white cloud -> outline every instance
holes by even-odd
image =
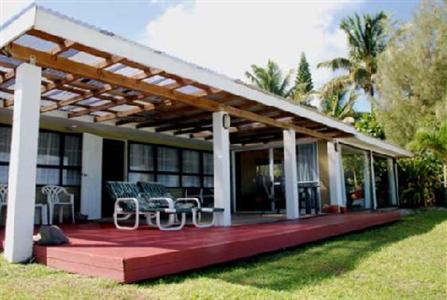
[[[334,13],[354,7],[360,2],[311,1],[275,1],[263,2],[259,0],[255,2],[245,1],[240,2],[202,1],[183,3],[168,8],[160,16],[147,24],[143,42],[154,48],[235,78],[245,79],[244,72],[253,64],[264,65],[270,57],[285,70],[296,68],[301,51],[305,52],[312,68],[315,83],[318,85],[327,80],[332,74],[328,71],[315,69],[316,63],[346,54],[346,46],[345,37],[334,22]]]
[[[17,14],[19,13],[29,5],[35,1],[29,0],[1,0],[0,3],[0,26],[2,25]]]

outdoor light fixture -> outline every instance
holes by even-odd
[[[224,114],[222,118],[223,118],[222,122],[224,130],[225,129],[229,129],[231,125],[231,119],[229,114]]]

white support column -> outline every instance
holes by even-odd
[[[397,198],[397,192],[395,176],[395,171],[393,158],[389,157],[387,157],[387,162],[388,180],[389,184],[391,201],[391,205],[396,206],[398,205]]]
[[[290,129],[283,131],[284,155],[284,168],[285,182],[286,204],[286,211],[287,219],[295,219],[299,218],[298,180],[297,173],[297,167],[296,144],[296,135],[294,130]]]
[[[32,255],[36,184],[36,167],[38,144],[41,89],[41,68],[33,65],[24,63],[17,68],[16,74],[11,150],[9,173],[7,217],[4,255],[7,261],[16,263],[27,261]]]
[[[370,156],[371,170],[371,183],[372,193],[373,207],[372,205],[373,210],[376,210],[378,208],[376,190],[376,182],[374,166],[374,159],[373,152],[371,151],[369,151]]]
[[[274,173],[274,149],[273,147],[269,147],[268,149],[269,155],[269,173],[270,191],[269,191],[272,198],[273,199],[275,199],[275,189],[274,180],[275,182]],[[276,210],[275,201],[271,201],[271,211],[273,212]]]
[[[393,160],[394,170],[395,184],[396,190],[396,194],[397,206],[400,206],[400,202],[399,187],[399,176],[398,165],[396,159]]]
[[[224,119],[230,116],[224,112],[213,112],[213,147],[214,167],[213,165],[214,173],[214,203],[215,207],[224,208],[224,213],[216,215],[216,226],[231,226],[231,202],[230,169],[230,149],[229,132],[228,128],[224,128]]]
[[[88,220],[101,219],[102,194],[102,168],[103,138],[98,136],[87,133],[83,133],[82,154],[82,168],[81,191],[81,213],[88,216]]]
[[[339,144],[335,142],[327,142],[328,161],[329,165],[328,167],[329,175],[330,201],[331,205],[335,205],[344,206],[344,197],[343,193],[344,187],[343,173],[341,157],[341,150]]]

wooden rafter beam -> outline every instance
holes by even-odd
[[[147,103],[149,104],[144,107],[135,107],[135,108],[124,111],[118,111],[120,112],[113,111],[109,111],[110,113],[106,115],[102,116],[99,116],[95,117],[95,122],[101,122],[109,120],[113,120],[113,119],[126,117],[132,115],[146,111],[149,111],[154,109],[154,105]]]
[[[178,92],[174,90],[167,90],[163,88],[149,83],[94,67],[89,65],[77,62],[23,46],[12,43],[6,47],[6,51],[14,58],[24,61],[29,61],[31,57],[36,63],[42,67],[46,67],[74,74],[75,75],[93,79],[115,85],[170,99],[176,101],[195,107],[212,112],[224,111],[233,116],[250,120],[268,125],[285,129],[291,129],[304,134],[321,139],[332,140],[330,136],[299,126],[276,120],[271,118],[223,104],[201,97],[196,97]]]

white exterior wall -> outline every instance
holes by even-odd
[[[103,142],[103,138],[98,136],[83,132],[82,155],[81,204],[81,213],[88,216],[88,220],[101,219],[102,183],[102,162]]]
[[[14,98],[14,111],[12,133],[11,151],[9,172],[8,199],[5,244],[5,250],[4,255],[7,261],[12,262],[23,262],[27,260],[32,256],[36,188],[36,167],[38,144],[40,110],[41,68],[36,66],[24,63],[17,68]]]

